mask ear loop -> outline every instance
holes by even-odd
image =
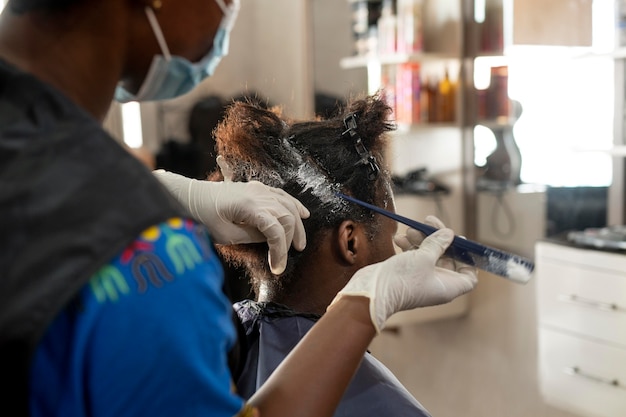
[[[224,0],[216,0],[216,2],[221,9],[224,14],[224,15],[228,15],[228,8],[224,2]]]
[[[157,19],[152,8],[146,5],[145,10],[148,20],[166,61],[171,61],[171,55],[163,34]]]

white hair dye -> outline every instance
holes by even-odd
[[[295,181],[302,186],[304,192],[308,190],[326,206],[330,206],[332,212],[339,212],[348,207],[346,202],[336,195],[341,189],[341,185],[337,183],[332,183],[324,172],[316,165],[305,159],[299,151],[291,144],[287,138],[283,138],[282,141],[285,149],[293,159],[295,164],[298,168],[293,174]]]

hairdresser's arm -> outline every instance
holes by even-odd
[[[259,409],[261,417],[272,416],[309,417],[332,416],[376,332],[369,314],[369,302],[368,298],[349,296],[341,300],[319,320],[259,390],[254,394],[249,403]]]

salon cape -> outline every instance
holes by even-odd
[[[297,313],[284,306],[274,303],[259,303],[249,300],[244,300],[234,305],[245,332],[244,349],[248,352],[241,372],[236,379],[238,393],[248,399],[268,378],[280,363],[312,327],[319,317],[309,314]],[[334,415],[336,417],[352,416],[357,417],[391,417],[430,416],[423,406],[416,400],[386,367],[369,353],[366,354],[350,385],[344,395]]]

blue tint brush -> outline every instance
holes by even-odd
[[[528,259],[493,248],[481,244],[470,240],[455,236],[450,246],[446,251],[446,255],[454,259],[459,261],[518,283],[526,283],[530,280],[534,267],[534,263]],[[429,225],[418,222],[346,195],[337,192],[337,196],[346,200],[362,206],[401,223],[419,231],[426,235],[430,235],[438,229]]]

